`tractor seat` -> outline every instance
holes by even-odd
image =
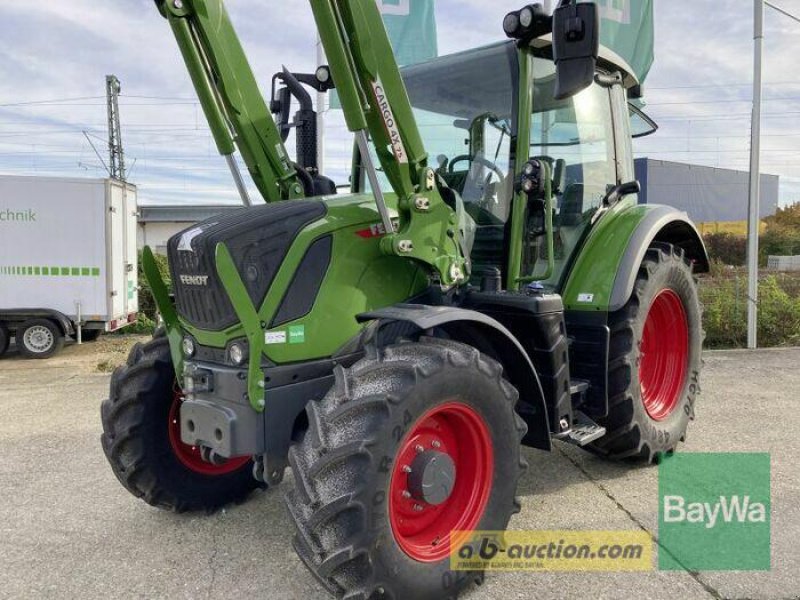
[[[559,217],[559,225],[562,227],[574,227],[582,224],[584,217],[584,185],[580,183],[573,183],[566,186],[562,199]]]

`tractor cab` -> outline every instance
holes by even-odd
[[[521,277],[541,276],[537,279],[547,290],[561,291],[565,274],[603,205],[603,200],[611,189],[634,179],[629,123],[636,125],[635,135],[647,135],[657,128],[635,105],[628,103],[628,89],[639,84],[624,61],[603,47],[594,83],[574,96],[555,100],[557,76],[550,43],[539,41],[530,64],[515,42],[504,42],[443,57],[402,69],[402,74],[417,123],[444,198],[457,209],[456,202],[462,203],[468,224],[463,227],[472,262],[472,283],[479,284],[484,274],[496,268],[506,275],[509,252],[513,200],[518,191],[515,156],[525,161],[533,159],[547,163],[552,179],[552,255],[542,212],[525,210],[520,247]],[[371,191],[363,168],[357,159],[353,178],[355,191]],[[531,105],[530,117],[520,118],[519,109]],[[388,178],[379,177],[385,192],[392,191]]]

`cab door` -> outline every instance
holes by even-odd
[[[543,272],[541,283],[546,289],[557,292],[608,191],[622,181],[627,174],[624,166],[618,163],[619,150],[615,127],[615,112],[612,107],[612,94],[618,93],[607,86],[595,83],[572,98],[554,101],[555,66],[550,59],[533,57],[530,79],[531,109],[527,154],[519,157],[518,164],[530,158],[535,158],[550,165],[553,176],[553,271],[546,274],[549,254],[542,223],[533,222],[530,211],[524,211],[525,224],[516,231],[522,231],[520,266],[520,279],[529,279]]]

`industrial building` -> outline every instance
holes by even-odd
[[[686,212],[694,223],[745,221],[748,217],[749,172],[667,161],[642,158],[635,160],[635,173],[643,188],[639,198],[641,204],[663,204],[672,206]],[[775,215],[779,201],[779,177],[774,175],[761,175],[760,218]]]
[[[196,223],[226,212],[242,208],[242,205],[150,205],[140,207],[137,239],[139,250],[146,245],[158,254],[167,255],[167,242],[172,236]]]
[[[643,186],[639,203],[666,204],[687,212],[694,223],[705,223],[743,221],[747,219],[749,180],[749,172],[643,158],[635,161],[636,176]],[[240,209],[241,205],[151,205],[141,207],[138,231],[138,248],[148,245],[157,253],[166,254],[167,241],[172,236],[196,223],[228,211]],[[779,176],[762,175],[761,182],[761,218],[775,214],[779,199]]]

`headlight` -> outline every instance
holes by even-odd
[[[230,346],[229,351],[229,357],[232,363],[236,365],[242,365],[247,359],[247,350],[241,343],[235,343]]]
[[[183,352],[186,357],[193,357],[196,351],[196,346],[193,338],[187,336],[183,338],[182,345]]]
[[[534,18],[534,13],[532,7],[525,7],[520,11],[519,18],[520,23],[523,28],[529,28],[533,22]]]
[[[318,82],[322,84],[328,83],[331,78],[330,70],[328,66],[320,66],[316,71],[315,76]]]
[[[531,193],[533,191],[534,187],[534,182],[530,179],[526,177],[522,180],[521,184],[521,188],[523,192],[527,193]]]
[[[507,15],[504,20],[503,24],[503,28],[507,36],[512,37],[516,35],[520,27],[519,13],[513,12]]]

